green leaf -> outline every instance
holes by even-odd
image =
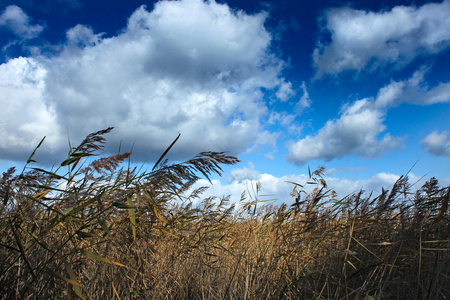
[[[128,210],[131,224],[132,226],[131,225],[134,241],[136,238],[136,226],[135,213],[135,209],[133,208],[129,208]],[[133,207],[133,203],[131,199],[128,196],[127,201],[129,206],[132,207]]]
[[[125,265],[119,263],[108,259],[85,250],[82,250],[81,253],[82,254],[89,258],[93,260],[97,260],[98,261],[115,265],[122,267],[125,267]]]
[[[68,209],[63,212],[64,216],[67,217],[71,216],[78,212],[83,210],[84,209],[88,206],[92,204],[96,201],[96,198],[91,198],[90,200],[83,203],[78,206],[74,207]]]
[[[69,156],[72,156],[61,163],[61,166],[65,166],[69,165],[73,163],[75,163],[75,166],[82,157],[94,156],[94,154],[86,153],[82,152],[84,153],[74,153]]]
[[[114,202],[113,201],[112,206],[116,207],[120,209],[133,209],[136,207],[132,206],[119,202]]]
[[[34,156],[37,150],[42,144],[46,137],[47,136],[44,136],[38,145],[34,150],[31,155],[27,161],[27,164],[31,162],[35,162],[36,161],[32,159]]]
[[[86,299],[82,297],[81,289],[80,286],[81,286],[78,282],[75,274],[73,270],[70,265],[66,262],[65,265],[67,272],[69,273],[70,279],[76,283],[78,284],[73,284],[75,285],[73,286],[75,293],[79,298],[84,299]]]
[[[61,163],[61,166],[66,166],[71,164],[80,159],[79,157],[74,157],[67,159]]]
[[[147,202],[149,205],[151,209],[155,215],[160,221],[165,223],[168,224],[168,221],[160,214],[159,213],[156,207],[156,202],[152,195],[147,191],[144,191],[144,194],[150,201]]]
[[[79,230],[76,233],[79,237],[84,238],[88,238],[97,237],[97,235],[90,233]]]
[[[75,286],[80,286],[80,284],[78,282],[71,279],[69,279],[47,268],[46,267],[45,272],[53,277],[57,278]]]
[[[153,172],[155,169],[165,156],[170,150],[177,141],[179,138],[181,134],[179,133],[177,137],[172,143],[165,151],[162,155],[158,160],[152,169]]]
[[[70,180],[53,172],[50,172],[40,168],[31,168],[31,169],[44,173],[51,176],[50,177],[50,178],[54,178],[59,179]]]
[[[72,157],[70,158],[69,158],[62,162],[61,165],[63,167],[69,165],[74,162],[80,159],[77,157]]]
[[[110,231],[107,225],[105,220],[99,217],[98,216],[97,220],[100,225],[105,232],[104,237],[110,233]]]

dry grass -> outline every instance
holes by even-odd
[[[251,196],[243,194],[239,208],[231,205],[226,197],[204,199],[198,207],[192,207],[192,200],[201,196],[202,188],[185,197],[186,193],[199,177],[221,172],[220,165],[233,164],[239,161],[222,153],[206,152],[184,163],[169,165],[161,158],[151,173],[119,168],[131,153],[126,153],[98,159],[84,166],[85,159],[103,148],[104,136],[110,129],[90,134],[80,146],[71,150],[68,157],[57,170],[28,169],[16,176],[13,169],[4,173],[0,182],[0,291],[1,299],[131,299],[450,299],[450,228],[449,187],[440,188],[436,179],[431,179],[415,194],[410,194],[407,177],[401,177],[392,188],[374,199],[358,193],[339,199],[325,184],[322,167],[311,173],[309,183],[317,186],[312,193],[306,195],[301,184],[293,183],[293,205],[279,207],[258,205],[259,183]]]

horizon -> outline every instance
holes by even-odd
[[[289,202],[290,181],[302,183],[307,179],[308,170],[326,164],[325,180],[341,196],[361,190],[380,192],[382,187],[389,189],[401,175],[408,175],[417,188],[433,176],[444,186],[450,185],[449,165],[450,139],[450,1],[371,1],[303,3],[292,1],[211,1],[193,0],[171,1],[111,1],[106,5],[101,1],[67,0],[49,0],[40,4],[22,0],[5,0],[0,7],[0,91],[2,95],[0,117],[0,171],[24,163],[42,138],[47,137],[35,157],[43,167],[61,163],[67,155],[68,141],[77,146],[87,134],[110,127],[116,128],[106,136],[108,154],[133,150],[132,162],[137,165],[154,163],[180,132],[181,136],[166,157],[174,161],[186,160],[203,151],[226,151],[243,161],[238,165],[226,167],[222,178],[214,178],[213,185],[205,195],[231,195],[234,202],[251,183],[262,181],[261,193]]]

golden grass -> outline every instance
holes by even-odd
[[[449,188],[440,188],[436,179],[429,180],[416,194],[410,195],[407,177],[401,177],[391,189],[374,198],[357,193],[338,199],[335,193],[327,189],[322,167],[311,173],[309,183],[317,186],[311,194],[305,194],[301,184],[293,183],[293,203],[289,206],[258,205],[259,184],[249,199],[243,194],[239,207],[231,205],[226,197],[204,199],[198,207],[192,207],[192,200],[201,196],[202,188],[186,197],[186,192],[199,177],[221,172],[220,165],[233,164],[239,160],[223,153],[205,152],[184,163],[169,165],[163,160],[165,152],[151,173],[119,168],[131,153],[97,159],[84,167],[83,159],[102,149],[103,137],[109,129],[90,134],[79,147],[71,149],[68,157],[57,170],[28,169],[16,176],[13,169],[4,173],[0,182],[0,299],[251,299],[450,299],[450,225]]]

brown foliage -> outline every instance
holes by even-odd
[[[206,178],[222,172],[221,165],[238,163],[237,158],[216,152],[204,152],[188,161],[171,165],[163,163],[149,173],[120,168],[131,153],[120,154],[94,160],[83,168],[76,166],[102,148],[106,129],[88,136],[78,148],[72,148],[69,159],[60,164],[69,169],[66,173],[36,169],[15,176],[12,169],[4,173],[0,181],[0,195],[3,201],[0,210],[0,299],[65,298],[112,299],[320,299],[450,299],[450,243],[449,188],[439,188],[436,178],[429,181],[414,195],[410,195],[407,177],[401,177],[390,191],[384,190],[377,198],[365,197],[362,191],[339,199],[322,178],[324,166],[311,173],[309,183],[316,186],[312,193],[306,195],[301,184],[294,183],[292,206],[260,205],[258,182],[248,198],[244,192],[238,208],[226,197],[205,199],[195,208],[191,201],[199,198],[204,189],[190,191],[200,174]]]

